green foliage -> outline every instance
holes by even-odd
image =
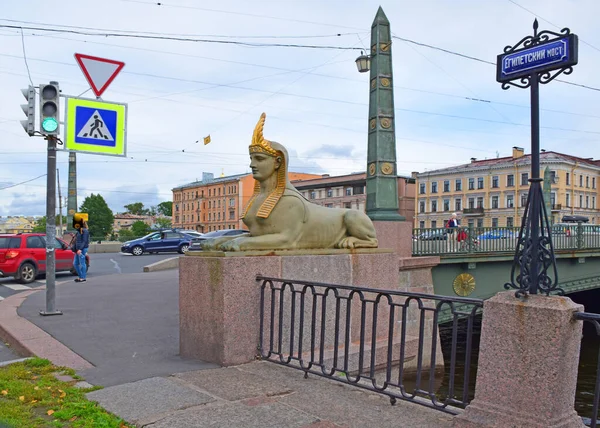
[[[171,219],[165,218],[160,217],[156,219],[156,224],[161,228],[170,228],[172,225]]]
[[[89,214],[88,228],[89,228],[90,237],[97,238],[103,238],[108,236],[112,230],[114,216],[103,197],[99,194],[95,195],[92,193],[89,197],[85,198],[80,208],[80,212],[84,212]]]
[[[144,209],[144,206],[142,202],[136,202],[124,206],[128,213],[136,215],[147,215],[148,211],[148,210]]]
[[[158,214],[161,214],[165,216],[172,216],[172,210],[173,202],[169,201],[165,201],[158,204],[157,209]]]
[[[46,216],[42,216],[36,221],[36,225],[33,227],[32,232],[37,233],[45,233],[46,231],[46,226],[47,220]],[[55,217],[56,221],[56,225],[60,225],[60,216],[58,215]],[[67,220],[67,216],[62,216],[63,220],[63,224],[66,224]]]
[[[151,230],[150,228],[145,222],[138,220],[131,225],[131,232],[136,236],[143,236],[149,233]]]
[[[124,242],[135,238],[135,237],[134,233],[131,230],[127,229],[120,229],[118,233],[119,241]]]

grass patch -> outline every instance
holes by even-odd
[[[47,427],[58,428],[129,428],[133,427],[114,415],[109,413],[97,404],[86,399],[85,394],[101,388],[97,387],[82,389],[74,387],[75,381],[69,382],[58,381],[53,374],[68,375],[77,380],[81,379],[72,369],[53,366],[47,359],[34,358],[0,368],[0,428],[43,428]]]

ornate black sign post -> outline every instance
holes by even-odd
[[[509,89],[510,85],[531,90],[531,170],[530,187],[517,243],[514,262],[511,272],[511,281],[504,285],[506,289],[515,288],[517,297],[540,292],[548,295],[552,292],[563,293],[558,287],[556,263],[551,236],[551,230],[543,197],[540,174],[539,113],[539,84],[548,83],[562,73],[571,74],[573,70],[572,66],[577,64],[578,38],[567,28],[561,29],[561,34],[545,30],[538,33],[538,23],[536,18],[533,25],[534,35],[523,38],[514,46],[506,46],[503,54],[497,56],[497,81],[502,83],[502,89]]]

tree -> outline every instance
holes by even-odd
[[[47,220],[46,216],[42,216],[36,221],[36,225],[33,227],[32,232],[37,233],[45,233],[46,231],[46,226]],[[60,217],[58,214],[55,218],[56,226],[60,225]],[[67,220],[67,216],[62,216],[63,222],[63,224],[66,224]]]
[[[120,229],[118,233],[119,240],[122,242],[124,242],[132,239],[135,238],[134,234],[131,230],[127,229]]]
[[[139,237],[146,235],[150,232],[150,228],[145,222],[138,220],[131,225],[131,230],[134,236]]]
[[[165,216],[172,216],[172,210],[173,202],[169,201],[165,201],[158,204],[157,208],[157,212],[162,215]]]
[[[99,194],[95,195],[92,193],[88,198],[87,196],[80,207],[80,212],[88,213],[89,217],[88,226],[91,239],[105,239],[110,233],[112,231],[114,216],[103,197]]]
[[[160,228],[168,228],[172,227],[172,223],[170,219],[162,217],[158,217],[160,218],[156,218],[156,225]]]
[[[148,211],[148,210],[144,209],[144,206],[142,202],[136,202],[124,206],[128,213],[136,215],[146,215]]]

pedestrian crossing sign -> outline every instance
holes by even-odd
[[[107,102],[89,99],[71,97],[67,99],[65,130],[65,145],[64,150],[104,155],[121,156],[126,156],[126,126],[127,104]]]

